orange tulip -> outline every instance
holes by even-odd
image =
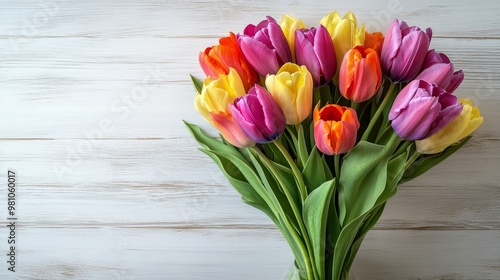
[[[314,125],[314,137],[318,150],[327,155],[335,155],[349,152],[356,143],[357,131],[360,125],[357,116],[356,112],[354,109],[334,104],[329,104],[318,110],[318,106],[315,107],[313,115]]]
[[[365,101],[369,99],[376,94],[381,85],[382,79],[382,73],[378,55],[373,49],[357,46],[347,52],[341,64],[339,76],[339,90],[344,97],[357,103]]]
[[[218,45],[212,47],[208,47],[204,52],[200,52],[199,57],[199,62],[201,67],[206,75],[216,80],[220,74],[229,74],[229,68],[234,68],[240,76],[246,90],[247,91],[255,84],[259,82],[259,77],[257,73],[250,65],[244,56],[239,47],[235,34],[230,31],[230,36],[221,38]]]
[[[380,57],[382,46],[384,41],[384,37],[383,33],[379,32],[370,33],[366,32],[365,34],[364,45],[365,48],[370,48],[377,52],[378,56]]]

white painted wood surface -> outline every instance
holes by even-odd
[[[389,204],[380,222],[365,240],[353,267],[358,279],[500,279],[500,132],[497,125],[500,120],[500,4],[495,1],[430,1],[319,1],[313,5],[305,1],[245,1],[241,0],[197,1],[148,0],[144,1],[80,1],[58,0],[0,1],[0,181],[0,279],[281,279],[292,263],[292,255],[281,235],[263,214],[242,203],[212,162],[199,151],[180,120],[186,119],[214,132],[193,109],[193,91],[187,73],[203,76],[197,64],[197,53],[231,31],[239,32],[248,22],[257,23],[267,14],[279,18],[285,13],[301,18],[310,26],[315,25],[327,11],[336,9],[343,13],[351,9],[371,29],[386,29],[391,19],[397,17],[422,27],[432,26],[434,32],[433,47],[448,54],[457,67],[464,70],[466,78],[456,95],[471,97],[480,107],[486,121],[467,147],[422,177],[401,187],[397,195]],[[16,170],[18,182],[17,273],[7,272],[6,171]]]

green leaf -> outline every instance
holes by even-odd
[[[344,269],[349,271],[354,261],[356,255],[359,250],[364,239],[368,232],[378,221],[382,214],[385,207],[385,203],[381,204],[383,205],[378,204],[372,209],[366,217],[366,219],[361,227],[358,231],[357,235],[354,242],[351,247],[346,257],[346,261],[344,264]]]
[[[325,260],[326,230],[328,214],[328,210],[333,191],[334,191],[334,180],[328,180],[309,194],[304,203],[303,218],[307,230],[312,244],[314,257],[314,263],[319,274],[319,279],[324,279],[325,268],[324,270]]]
[[[347,224],[369,210],[375,205],[378,198],[385,190],[387,177],[387,167],[390,156],[385,146],[375,144],[364,141],[360,141],[344,158],[340,175],[339,190],[339,197],[340,219],[342,226]]]
[[[308,157],[308,151],[306,142],[305,137],[305,133],[303,128],[301,124],[299,124],[297,130],[298,137],[297,146],[297,164],[299,169],[303,169]]]
[[[288,200],[276,179],[270,172],[270,168],[265,164],[253,153],[249,152],[248,154],[263,183],[268,194],[276,207],[281,214],[283,229],[291,239],[288,242],[294,253],[297,262],[300,268],[305,268],[305,261],[298,244],[297,243],[302,241],[301,239],[301,232],[299,228],[297,219],[295,217],[291,204],[289,204],[294,202]],[[267,167],[265,169],[262,165]],[[288,220],[289,224],[286,223]]]
[[[412,180],[417,177],[421,175],[430,169],[443,161],[454,153],[462,147],[466,143],[470,140],[472,136],[470,136],[456,144],[450,146],[440,153],[431,155],[425,155],[421,158],[414,162],[406,171],[403,176],[399,183],[401,184]]]
[[[245,177],[241,172],[239,168],[226,158],[206,149],[199,149],[203,152],[209,156],[215,162],[229,182],[238,193],[240,193],[244,202],[262,211],[269,216],[274,223],[278,223],[277,217],[265,201],[254,188],[251,184],[249,184]]]
[[[288,166],[288,163],[285,157],[280,151],[277,147],[277,146],[271,143],[272,144],[264,144],[263,146],[267,155],[269,159],[273,160],[275,162],[284,166]],[[272,155],[272,157],[269,156]]]
[[[352,221],[345,226],[340,233],[339,237],[337,240],[334,251],[333,262],[332,266],[333,268],[333,275],[332,279],[337,280],[339,279],[344,267],[344,263],[346,259],[347,255],[350,250],[355,239],[358,231],[362,225],[365,217],[369,213],[365,213]]]
[[[309,194],[326,181],[333,179],[333,177],[327,164],[324,157],[321,156],[317,148],[313,148],[313,149],[308,159],[302,172],[305,184],[306,184]]]
[[[277,204],[289,218],[297,232],[301,232],[298,229],[298,222],[294,215],[293,211],[290,204],[291,202],[287,199],[276,178],[271,173],[268,167],[252,153],[250,153],[252,162],[262,182],[271,198],[276,201]],[[294,182],[293,179],[292,177],[292,182]],[[295,185],[295,183],[292,184]]]
[[[407,158],[407,152],[406,152],[390,160],[387,167],[387,180],[385,189],[383,193],[378,198],[376,203],[383,203],[387,201],[396,194],[398,183],[402,177],[404,173],[405,169],[405,165]]]
[[[198,93],[201,93],[202,91],[203,86],[203,82],[200,80],[196,78],[192,75],[190,73],[190,77],[193,85],[195,89]]]
[[[186,126],[193,136],[197,142],[205,148],[211,150],[220,152],[230,154],[238,158],[243,161],[248,163],[244,156],[233,146],[229,144],[226,144],[214,138],[209,136],[202,132],[200,128],[196,125],[188,123],[189,122],[184,121]]]
[[[327,224],[327,252],[328,254],[325,261],[327,264],[333,264],[333,252],[341,231],[341,227],[340,222],[338,217],[336,201],[335,197],[332,198],[329,207],[329,214]],[[332,266],[328,265],[326,271],[326,279],[332,279]],[[336,192],[334,190],[334,196]]]

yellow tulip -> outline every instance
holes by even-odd
[[[471,100],[467,99],[459,99],[459,101],[463,107],[459,116],[452,121],[446,126],[430,137],[422,140],[416,141],[416,147],[418,152],[422,154],[433,154],[441,152],[449,146],[463,139],[468,136],[478,128],[482,123],[484,119],[480,115],[478,107],[474,106]]]
[[[246,94],[244,86],[241,79],[235,69],[231,68],[228,75],[220,74],[216,80],[209,77],[206,78],[201,93],[197,93],[194,101],[195,108],[207,121],[213,125],[214,123],[211,117],[211,112],[217,113],[219,112],[226,113],[230,113],[229,104],[233,102],[235,98]]]
[[[279,70],[276,75],[268,75],[265,81],[266,87],[284,112],[287,124],[298,124],[308,117],[311,111],[312,107],[313,81],[312,77],[306,66],[302,66],[292,63],[285,63]]]
[[[306,28],[306,27],[302,20],[298,19],[296,19],[288,15],[283,15],[280,24],[281,29],[282,29],[291,50],[292,56],[293,61],[295,62],[295,47],[294,49],[295,41],[295,31],[298,29]]]
[[[343,18],[335,11],[322,18],[320,24],[326,27],[331,37],[334,45],[337,61],[337,70],[334,79],[338,82],[338,75],[341,62],[346,52],[356,46],[364,44],[365,34],[365,28],[364,24],[359,27],[355,15],[351,12],[346,13]]]

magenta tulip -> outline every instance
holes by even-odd
[[[268,16],[266,20],[264,20],[257,25],[250,24],[243,30],[243,35],[239,35],[238,43],[245,57],[256,71],[262,76],[264,77],[268,74],[275,74],[284,63],[292,61],[291,50],[284,34],[280,26],[273,17]]]
[[[431,136],[437,132],[458,116],[461,112],[462,106],[458,101],[456,97],[435,85],[423,80],[414,80],[407,85],[397,96],[391,109],[389,115],[389,120],[392,121],[392,126],[399,137],[405,140],[420,140]]]
[[[328,31],[324,26],[321,25],[317,28],[295,30],[295,53],[298,66],[299,65],[305,65],[313,77],[314,86],[317,87],[327,84],[334,76],[337,68],[337,64],[335,50],[332,40]]]
[[[286,120],[283,112],[279,105],[268,91],[258,85],[256,85],[250,89],[247,95],[235,99],[234,103],[229,105],[231,112],[236,122],[240,127],[248,136],[252,140],[257,143],[268,143],[278,138],[283,132],[286,126]]]
[[[406,22],[395,19],[388,28],[381,52],[381,64],[384,74],[388,75],[392,82],[408,82],[415,78],[419,73],[422,67],[427,52],[429,47],[432,35],[432,31],[429,27],[425,32],[415,26],[409,27]]]
[[[454,72],[454,67],[447,56],[442,53],[438,53],[434,50],[429,50],[426,56],[423,64],[421,73],[414,79],[418,80],[419,79],[424,80],[430,83],[435,83],[438,87],[442,88],[451,93],[456,89],[463,79],[463,74],[462,70]],[[451,84],[452,80],[454,81],[453,85],[449,88],[447,87]]]

